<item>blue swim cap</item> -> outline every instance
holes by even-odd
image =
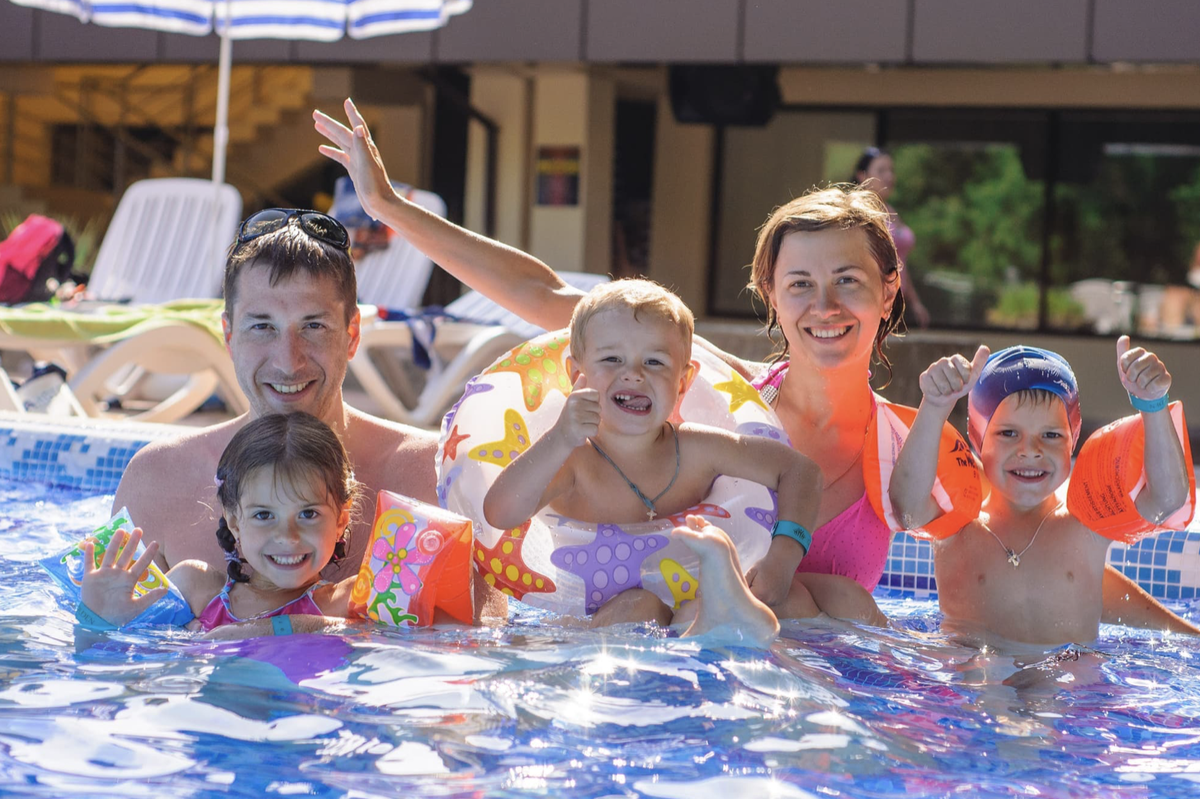
[[[1022,390],[1046,390],[1061,398],[1066,408],[1072,436],[1072,446],[1079,441],[1081,422],[1077,382],[1068,362],[1056,353],[1036,347],[1016,346],[1000,350],[989,357],[978,381],[969,394],[968,407],[968,430],[971,443],[977,453],[981,452],[984,433],[997,407],[1007,397]]]

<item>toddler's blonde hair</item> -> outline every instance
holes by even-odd
[[[586,330],[589,323],[595,316],[606,310],[625,308],[631,309],[636,320],[644,314],[650,318],[657,318],[668,322],[677,328],[685,344],[686,354],[690,358],[694,328],[694,317],[691,311],[676,294],[654,281],[638,278],[629,278],[602,284],[591,290],[575,307],[570,326],[570,339],[573,352],[582,353],[586,346]]]

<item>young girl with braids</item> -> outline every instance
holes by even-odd
[[[196,616],[188,629],[208,631],[236,623],[238,636],[293,633],[291,617],[345,617],[355,577],[334,584],[320,580],[321,569],[345,555],[350,518],[358,491],[346,452],[336,434],[316,417],[299,412],[256,418],[236,433],[222,454],[216,475],[217,495],[224,511],[216,535],[226,554],[227,568],[224,575],[198,560],[183,561],[171,569],[166,576],[183,594]],[[91,542],[85,545],[82,602],[91,612],[117,627],[131,620],[167,592],[162,587],[135,599],[132,588],[158,552],[157,541],[149,544],[140,558],[133,560],[142,531],[136,528],[122,547],[116,539],[96,566]],[[317,631],[327,627],[322,619],[297,620],[297,631]]]

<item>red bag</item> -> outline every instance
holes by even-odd
[[[0,303],[34,302],[47,300],[52,297],[57,286],[69,277],[74,261],[74,244],[61,224],[52,219],[38,215],[29,215],[0,245]]]

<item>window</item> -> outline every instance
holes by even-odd
[[[916,239],[906,261],[934,326],[1090,332],[1107,335],[1121,331],[1176,338],[1200,337],[1200,114],[1192,112],[1066,111],[991,109],[930,109],[836,110],[791,108],[782,110],[766,128],[723,130],[720,137],[710,313],[746,317],[754,311],[743,292],[756,231],[773,208],[816,184],[846,181],[865,144],[880,143],[892,153],[896,172],[895,189],[887,200]]]

